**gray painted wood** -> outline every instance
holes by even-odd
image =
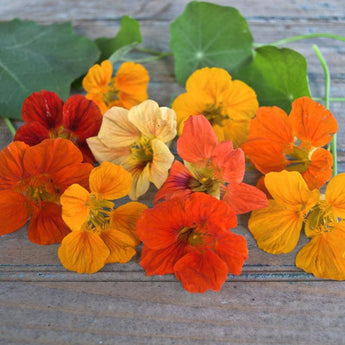
[[[0,238],[0,345],[43,344],[179,344],[183,345],[198,344],[344,344],[345,283],[320,280],[294,267],[294,258],[299,249],[308,240],[302,235],[298,246],[292,253],[276,256],[265,253],[258,249],[254,240],[246,228],[248,216],[241,216],[236,231],[247,238],[250,255],[246,262],[241,276],[229,276],[220,293],[208,292],[202,295],[187,293],[171,275],[146,277],[138,262],[138,256],[128,264],[110,264],[95,275],[80,275],[67,271],[61,266],[57,257],[57,245],[39,246],[28,242],[25,228]],[[0,20],[9,20],[16,17],[46,23],[72,21],[76,31],[89,37],[112,36],[117,32],[122,15],[130,15],[140,21],[145,47],[169,52],[169,23],[182,12],[187,0],[118,1],[44,0],[0,0]],[[211,2],[237,7],[247,19],[256,42],[267,43],[290,36],[309,33],[326,32],[344,35],[345,21],[345,3],[341,0],[257,1],[253,0],[231,1],[220,0]],[[287,45],[306,56],[313,96],[322,96],[324,79],[322,70],[311,45],[317,43],[329,64],[332,78],[331,97],[345,97],[345,43],[327,39],[313,39]],[[171,98],[184,90],[174,80],[173,62],[172,57],[145,64],[150,74],[149,96],[163,105],[169,105]],[[331,109],[339,121],[340,170],[345,171],[345,117],[343,103],[332,102]],[[11,142],[10,133],[0,120],[0,148]],[[154,189],[141,201],[151,205]],[[253,180],[249,172],[246,179]]]

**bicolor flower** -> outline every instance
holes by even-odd
[[[59,243],[70,231],[61,218],[61,206],[59,202],[60,196],[71,184],[78,183],[87,188],[89,174],[92,168],[91,164],[82,163],[82,154],[71,141],[59,138],[57,139],[47,139],[36,145],[31,147],[22,142],[14,141],[0,152],[0,234],[2,235],[10,233],[22,227],[29,219],[28,234],[30,241],[40,244],[46,244]]]
[[[130,198],[136,200],[148,190],[151,181],[158,188],[160,188],[168,176],[168,171],[172,164],[174,157],[167,145],[176,135],[176,126],[175,111],[166,107],[159,107],[157,103],[151,100],[147,100],[129,110],[118,107],[113,107],[104,114],[100,131],[97,137],[88,138],[87,142],[92,152],[95,156],[98,162],[110,161],[116,164],[120,164],[133,175],[132,188],[130,194]]]
[[[172,108],[176,111],[178,124],[178,131],[180,136],[183,131],[183,125],[189,116],[202,114],[209,120],[216,134],[219,141],[227,140],[231,140],[235,148],[247,140],[247,136],[250,122],[258,108],[258,103],[255,91],[242,81],[232,79],[228,72],[220,68],[211,68],[205,67],[194,72],[188,79],[186,83],[186,93],[179,95],[172,104]]]
[[[185,160],[185,165],[177,161],[174,162],[169,173],[167,180],[156,194],[155,199],[155,203],[175,197],[185,197],[195,192],[203,192],[219,199],[223,199],[234,210],[236,214],[245,213],[249,211],[267,206],[267,200],[265,194],[255,187],[242,182],[244,177],[245,169],[245,160],[244,153],[241,148],[234,149],[231,141],[224,141],[219,143],[216,135],[209,121],[202,115],[190,116],[185,123],[183,132],[177,142],[177,150],[180,157]]]
[[[68,98],[65,103],[61,100],[59,96],[54,92],[42,90],[42,91],[33,93],[25,99],[22,108],[22,117],[25,124],[20,127],[17,131],[14,140],[19,141],[23,141],[31,146],[39,143],[45,139],[59,137],[70,140],[82,151],[85,162],[93,163],[94,159],[86,143],[86,138],[96,135],[98,133],[102,120],[102,116],[98,108],[93,102],[88,100],[83,95],[74,95]]]
[[[82,83],[83,87],[87,93],[86,98],[94,101],[98,106],[103,114],[109,109],[114,106],[124,107],[124,108],[128,109],[135,105],[136,105],[148,98],[147,91],[149,80],[149,76],[147,71],[142,65],[131,62],[126,62],[121,65],[117,71],[115,76],[113,78],[113,66],[109,60],[105,60],[100,65],[96,64],[90,68],[88,72],[84,78]]]
[[[236,216],[230,207],[224,202],[203,193],[195,193],[187,198],[174,198],[156,205],[153,209],[149,209],[143,212],[137,223],[137,233],[143,244],[140,264],[145,270],[147,275],[161,275],[173,273],[181,282],[184,288],[191,292],[204,292],[209,289],[216,291],[220,290],[229,273],[240,275],[244,261],[247,259],[248,253],[245,237],[229,232],[229,229],[237,225]]]
[[[137,220],[141,214],[147,207],[137,202],[131,202],[120,206],[115,209],[112,200],[116,200],[125,196],[130,192],[132,175],[121,167],[105,161],[98,167],[92,170],[89,178],[90,192],[78,184],[74,184],[65,190],[61,198],[63,220],[73,231],[64,238],[58,251],[58,255],[61,262],[66,269],[80,273],[93,273],[98,271],[107,263],[119,262],[124,263],[129,261],[136,253],[135,247],[140,243],[136,235],[135,230]]]
[[[289,116],[281,109],[277,107],[263,107],[259,108],[255,119],[251,122],[248,137],[248,141],[241,146],[257,169],[264,174],[273,171],[287,170],[300,172],[307,183],[310,189],[319,188],[323,185],[331,178],[333,161],[332,155],[322,147],[331,141],[333,136],[337,131],[337,122],[332,113],[320,104],[307,97],[303,97],[294,101],[292,105],[292,109]]]

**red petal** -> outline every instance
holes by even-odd
[[[61,217],[61,206],[54,203],[46,202],[42,202],[40,209],[35,210],[30,222],[28,230],[28,236],[30,240],[35,243],[44,245],[49,244],[60,243],[65,236],[71,231],[63,221]]]
[[[193,163],[200,162],[204,160],[211,158],[212,152],[217,144],[218,140],[216,135],[209,121],[202,115],[198,115],[194,116],[190,116],[187,121],[184,122],[184,127],[183,132],[177,142],[177,150],[181,158],[189,162]]]
[[[55,128],[61,125],[62,119],[62,114],[63,102],[57,94],[53,92],[42,90],[42,91],[33,93],[28,97],[25,100],[22,107],[22,117],[23,121],[28,123],[36,121],[48,129]]]
[[[35,145],[39,143],[45,139],[49,138],[49,129],[38,122],[30,122],[19,127],[15,135],[14,140],[18,141],[22,141],[31,146]]]
[[[247,213],[248,212],[256,209],[260,209],[268,206],[267,198],[264,192],[253,186],[244,183],[236,184],[231,183],[227,187],[226,193],[224,194],[223,199],[234,211],[237,214]]]
[[[168,200],[174,197],[185,198],[189,196],[192,192],[189,186],[189,183],[193,177],[188,170],[182,163],[178,161],[174,161],[173,165],[172,165],[167,179],[162,186],[158,191],[155,196],[154,201],[155,204],[163,200]]]
[[[71,131],[75,137],[77,137],[79,142],[85,141],[87,137],[88,138],[97,135],[101,125],[102,119],[102,115],[98,107],[94,102],[87,99],[81,95],[75,95],[68,98],[64,105],[63,110],[63,124],[64,128]]]
[[[248,252],[247,243],[245,237],[237,234],[231,233],[223,233],[222,237],[218,237],[218,240],[215,249],[219,257],[227,264],[229,272],[235,275],[240,275],[242,270],[243,263],[248,257]]]
[[[243,179],[245,171],[245,156],[243,150],[239,148],[233,151],[233,147],[231,141],[224,141],[216,146],[216,147],[212,154],[212,161],[213,165],[217,168],[215,173],[220,176],[216,176],[220,180],[224,180],[227,182],[240,183]]]
[[[203,293],[209,289],[216,291],[220,290],[227,277],[228,272],[228,268],[225,262],[220,257],[210,250],[206,250],[201,254],[197,252],[191,252],[182,257],[174,266],[175,276],[179,279],[186,290],[190,292],[198,292]]]
[[[26,223],[30,216],[30,209],[27,207],[25,198],[22,194],[8,190],[0,191],[0,235],[10,233],[19,229]]]

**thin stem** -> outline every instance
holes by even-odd
[[[120,61],[129,61],[137,63],[141,63],[153,61],[158,60],[167,56],[171,56],[173,54],[171,53],[162,53],[159,55],[146,58],[138,59],[120,59]]]
[[[326,108],[329,109],[330,97],[329,99],[330,89],[330,75],[329,71],[328,66],[322,54],[317,45],[313,45],[313,48],[322,66],[324,72],[325,78],[325,94],[324,99]],[[333,157],[333,176],[337,175],[337,137],[335,133],[334,135],[331,144],[331,149]]]
[[[150,54],[155,55],[167,54],[168,53],[164,53],[160,51],[149,49],[150,48],[140,47],[136,46],[135,49],[136,50],[141,52]],[[171,54],[170,52],[169,54]]]
[[[13,136],[14,137],[16,133],[16,129],[9,118],[5,117],[6,118],[3,118],[10,131]]]
[[[336,98],[329,97],[329,101],[332,102],[345,102],[345,98],[339,97],[334,97]],[[325,98],[323,97],[313,97],[314,100],[319,101],[325,101]]]
[[[258,43],[254,44],[255,47],[259,47],[264,45],[268,45],[277,46],[296,41],[307,39],[324,37],[342,41],[345,41],[345,37],[327,33],[316,33],[312,34],[309,34],[294,36],[279,40],[268,44],[264,44]]]

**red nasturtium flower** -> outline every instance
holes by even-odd
[[[160,203],[153,208],[145,210],[137,222],[137,235],[143,242],[140,264],[145,270],[147,275],[161,275],[174,273],[177,279],[181,280],[183,287],[190,292],[204,292],[209,289],[216,291],[220,290],[229,273],[240,275],[244,261],[247,259],[248,253],[245,237],[229,232],[229,229],[237,225],[236,216],[232,209],[224,202],[204,193],[195,193],[188,198],[176,198]]]
[[[195,192],[203,192],[212,196],[218,199],[222,199],[238,214],[244,213],[267,206],[267,199],[264,193],[257,188],[242,182],[244,177],[245,169],[245,159],[243,150],[240,148],[234,149],[231,141],[224,141],[219,143],[216,135],[209,121],[202,115],[191,116],[185,121],[183,132],[177,142],[177,150],[180,157],[185,160],[185,165],[177,161],[174,162],[169,173],[167,180],[156,194],[155,198],[155,202],[165,199],[166,200],[175,197],[186,197]]]
[[[82,154],[71,141],[60,138],[56,139],[46,139],[39,144],[31,147],[22,142],[14,141],[0,152],[0,235],[8,234],[22,227],[31,217],[28,229],[28,236],[31,241],[40,244],[60,243],[63,238],[70,231],[61,218],[61,206],[59,202],[60,195],[70,185],[76,182],[88,188],[88,177],[93,165],[86,163],[82,163]]]
[[[327,144],[331,141],[333,136],[337,131],[337,122],[332,113],[320,104],[307,97],[303,97],[294,101],[292,105],[292,109],[289,116],[281,109],[277,107],[263,107],[259,108],[255,119],[251,121],[248,136],[248,141],[241,146],[257,169],[264,174],[274,171],[280,171],[284,170],[300,172],[310,189],[319,188],[332,177],[333,156],[326,150],[321,147]]]
[[[61,137],[72,141],[82,152],[84,157],[84,161],[90,163],[95,160],[86,142],[86,138],[97,135],[102,121],[102,116],[96,104],[81,95],[74,95],[68,98],[65,103],[61,100],[59,96],[54,92],[42,90],[42,91],[33,93],[25,99],[22,108],[22,117],[25,124],[20,127],[15,136],[14,140],[19,141],[23,141],[30,146],[38,144],[44,139]]]

